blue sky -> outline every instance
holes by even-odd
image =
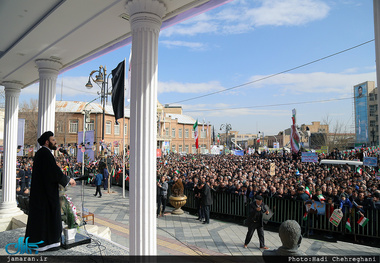
[[[375,45],[373,41],[348,51],[286,73],[267,78],[268,76],[297,67],[374,39],[373,11],[372,0],[235,0],[227,4],[162,31],[159,40],[158,100],[163,104],[182,105],[185,114],[212,123],[217,131],[222,124],[228,123],[240,133],[256,133],[260,131],[267,135],[272,135],[290,127],[292,109],[297,108],[297,124],[309,124],[313,121],[329,121],[331,126],[342,126],[342,132],[354,132],[353,86],[365,81],[376,81],[375,69]],[[57,100],[76,100],[89,101],[96,97],[98,87],[88,91],[83,85],[87,83],[89,72],[105,64],[109,73],[125,57],[128,62],[131,46],[129,45],[78,67],[59,76],[57,83]],[[34,85],[21,92],[20,101],[29,101],[31,97],[37,99],[38,95],[38,86]],[[210,96],[193,99],[193,98],[229,89]],[[292,104],[300,102],[314,102],[310,103]],[[231,88],[252,82],[237,88]]]

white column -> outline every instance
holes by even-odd
[[[63,65],[57,61],[48,59],[39,59],[34,62],[37,64],[39,73],[39,88],[38,111],[38,129],[37,138],[46,131],[52,131],[54,134],[55,126],[55,113],[56,91],[56,82],[59,70]]]
[[[0,219],[4,219],[23,214],[23,212],[17,207],[16,198],[16,172],[17,150],[17,140],[18,120],[19,98],[22,85],[16,82],[3,82],[5,93],[5,104],[4,127],[4,160],[2,180],[3,180],[3,188],[2,197],[0,205]]]
[[[157,125],[156,121],[157,103],[157,81],[158,39],[163,16],[166,10],[165,5],[159,1],[155,0],[133,0],[127,2],[126,8],[129,15],[132,33],[131,90],[130,108],[131,114],[130,123],[130,130],[131,134],[130,145],[131,156],[130,163],[130,217],[129,221],[130,239],[130,255],[157,255],[156,208],[156,147]]]

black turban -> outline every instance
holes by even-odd
[[[48,141],[51,136],[54,136],[53,132],[49,131],[47,131],[43,133],[38,140],[37,140],[40,145],[43,146],[45,143],[47,139]]]

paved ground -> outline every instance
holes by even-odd
[[[221,220],[212,219],[209,225],[205,225],[196,220],[196,216],[190,214],[186,213],[179,216],[168,213],[163,217],[157,218],[158,250],[158,255],[231,255],[236,256],[263,255],[259,247],[257,234],[255,233],[253,238],[247,249],[243,248],[247,228],[239,224],[220,221]],[[112,230],[112,241],[128,249],[129,245],[129,232],[128,228],[129,218],[129,206],[128,191],[126,191],[126,198],[122,199],[122,188],[114,185],[111,189],[111,193],[104,193],[102,198],[93,197],[96,188],[89,186],[84,186],[84,207],[95,214],[95,224],[107,226]],[[340,241],[334,242],[329,242],[308,238],[304,238],[301,245],[300,250],[306,254],[314,256],[337,255],[347,256],[352,255],[356,256],[361,255],[365,256],[376,255],[380,255],[380,248]],[[277,231],[270,231],[266,229],[265,234],[266,245],[271,249],[277,249],[281,244]],[[79,185],[75,187],[68,187],[67,194],[73,198],[75,204],[81,208],[81,193],[82,187]],[[167,213],[173,208],[168,207]]]

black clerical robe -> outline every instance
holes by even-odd
[[[37,152],[34,159],[30,195],[29,208],[29,212],[25,236],[25,238],[29,237],[28,243],[33,242],[45,241],[39,245],[39,248],[60,242],[62,230],[62,224],[58,184],[59,184],[65,187],[69,182],[70,178],[64,175],[62,171],[58,166],[55,159],[50,150],[46,147],[41,147]]]

